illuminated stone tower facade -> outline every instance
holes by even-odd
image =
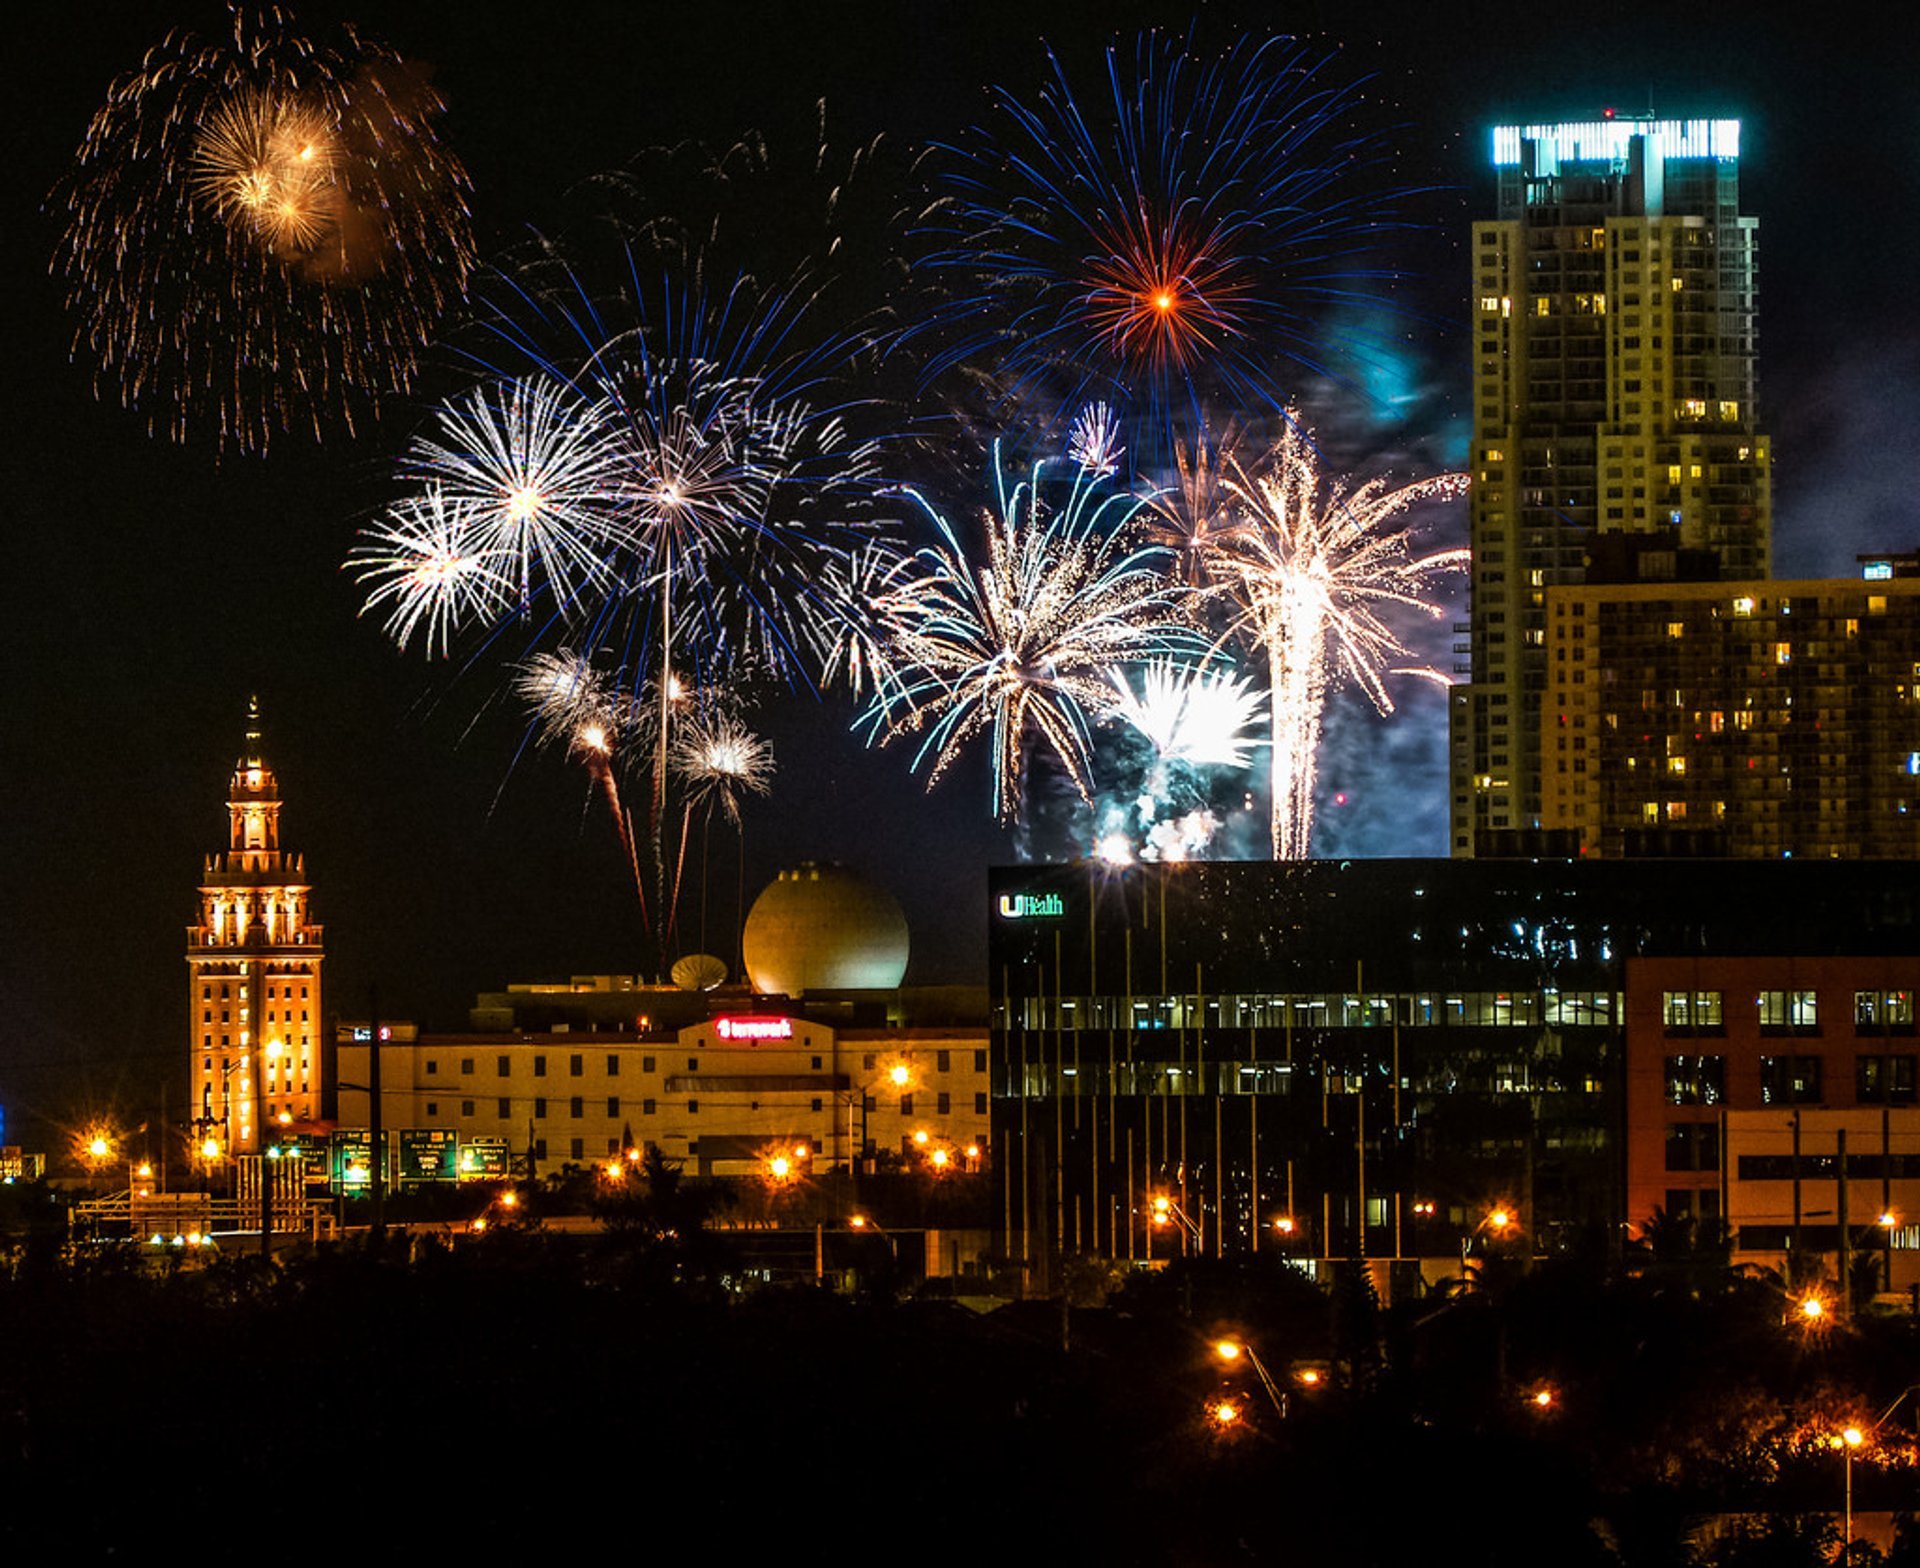
[[[245,749],[235,768],[228,791],[229,849],[206,858],[201,885],[199,922],[188,930],[191,1084],[197,1140],[215,1139],[224,1153],[257,1153],[261,1115],[272,1125],[288,1126],[314,1120],[320,1109],[323,927],[312,923],[303,857],[283,852],[280,837],[280,797],[276,777],[263,758],[257,698],[250,706]]]
[[[1470,534],[1473,562],[1469,683],[1455,688],[1450,716],[1451,852],[1461,856],[1519,846],[1543,821],[1541,706],[1548,682],[1546,589],[1582,583],[1766,578],[1770,564],[1770,446],[1758,429],[1755,397],[1757,220],[1738,213],[1738,121],[1611,118],[1589,123],[1497,128],[1492,137],[1498,216],[1473,226],[1473,430]]]

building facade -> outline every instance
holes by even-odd
[[[1749,857],[1920,858],[1920,579],[1635,584],[1554,588],[1547,593],[1547,715],[1542,738],[1543,825],[1575,835],[1584,854],[1695,853]]]
[[[440,1133],[449,1139],[456,1166],[463,1148],[504,1149],[521,1168],[530,1153],[536,1170],[599,1163],[651,1145],[699,1176],[740,1177],[762,1174],[776,1154],[812,1162],[819,1171],[887,1156],[965,1172],[984,1166],[989,1122],[986,1030],[976,1026],[856,1027],[819,1021],[777,1004],[743,998],[740,1007],[680,1025],[633,1027],[611,1022],[553,1029],[422,1033],[405,1024],[385,1026],[380,1068],[381,1124],[393,1141],[404,1131]],[[371,1127],[370,1025],[343,1025],[336,1044],[340,1071],[339,1122],[345,1128]],[[627,992],[629,1005],[647,1002],[646,992]]]
[[[1540,1247],[1586,1232],[1616,1238],[1652,1188],[1628,1188],[1627,1021],[1642,1003],[1630,961],[1638,957],[1724,955],[1780,963],[1836,955],[1913,964],[1920,951],[1920,880],[1901,862],[1721,862],[1706,876],[1697,863],[1493,860],[1022,867],[992,874],[993,1133],[1010,1253],[1037,1268],[1065,1251],[1139,1258],[1197,1249],[1213,1256],[1275,1249],[1315,1258],[1458,1259],[1498,1208],[1513,1213]],[[1180,1224],[1155,1227],[1157,1199]],[[1872,983],[1898,990],[1904,968]]]
[[[283,1127],[315,1121],[319,1115],[325,1069],[322,984],[323,928],[313,921],[303,856],[282,850],[278,778],[264,759],[257,698],[250,705],[244,748],[228,789],[229,848],[206,858],[199,892],[200,920],[188,928],[190,1093],[196,1144],[217,1144],[217,1156],[258,1153],[261,1123]]]
[[[1879,1256],[1881,1288],[1905,1291],[1920,1281],[1920,1036],[1916,1035],[1915,998],[1920,992],[1920,954],[1756,959],[1689,956],[1629,960],[1627,967],[1627,1213],[1636,1229],[1656,1214],[1723,1222],[1729,1229],[1735,1263],[1783,1270],[1795,1252],[1822,1255],[1836,1278],[1857,1258]]]
[[[1546,589],[1586,581],[1597,556],[1610,576],[1764,578],[1770,563],[1770,465],[1756,407],[1756,220],[1738,211],[1739,122],[1621,117],[1587,123],[1496,128],[1492,137],[1497,216],[1473,226],[1474,305],[1471,542],[1470,681],[1454,690],[1450,712],[1451,853],[1466,857],[1542,827],[1544,804],[1539,767],[1546,674]]]

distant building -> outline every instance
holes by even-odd
[[[1895,579],[1920,578],[1920,549],[1901,552],[1888,552],[1857,556],[1856,560],[1862,568],[1862,577],[1868,581],[1885,581]]]
[[[1627,963],[1627,1216],[1637,1229],[1657,1213],[1727,1223],[1736,1261],[1780,1270],[1792,1251],[1825,1255],[1837,1276],[1843,1243],[1849,1256],[1880,1255],[1882,1289],[1906,1290],[1920,1281],[1920,1048],[1914,1004],[1920,992],[1920,954],[1767,958],[1696,956],[1632,959]]]
[[[1497,191],[1495,217],[1472,228],[1473,410],[1470,518],[1472,568],[1468,683],[1453,689],[1451,716],[1451,853],[1469,857],[1540,828],[1546,806],[1540,773],[1542,703],[1547,685],[1546,590],[1590,581],[1589,560],[1611,554],[1638,579],[1763,578],[1770,571],[1770,446],[1757,421],[1756,370],[1756,220],[1739,212],[1739,122],[1612,117],[1592,122],[1495,128],[1491,148]]]
[[[1480,1244],[1496,1208],[1515,1215],[1532,1244],[1619,1236],[1675,1190],[1713,1187],[1712,1173],[1659,1183],[1669,1117],[1659,1065],[1628,1076],[1629,1049],[1675,1054],[1660,1025],[1639,1045],[1677,980],[1634,959],[1750,962],[1725,980],[1699,980],[1726,1018],[1757,1005],[1743,987],[1814,986],[1835,1032],[1824,1106],[1854,1108],[1854,1082],[1907,1084],[1910,1060],[1861,1067],[1877,1048],[1852,1028],[1860,990],[1880,995],[1878,1018],[1908,1017],[1920,956],[1920,881],[1909,862],[1830,862],[1640,862],[1487,860],[1035,866],[994,871],[991,883],[992,1102],[995,1163],[1007,1185],[1008,1252],[1041,1270],[1059,1253],[1094,1252],[1124,1258],[1276,1251],[1305,1258],[1363,1258],[1412,1270]],[[1898,1034],[1887,1034],[1882,1054],[1906,1057]]]
[[[1920,577],[1875,579],[1630,584],[1553,588],[1547,593],[1547,721],[1542,732],[1543,826],[1566,832],[1585,855],[1696,854],[1747,857],[1920,858]]]
[[[199,890],[200,918],[188,929],[190,1089],[195,1137],[217,1143],[223,1156],[257,1152],[260,1116],[280,1127],[315,1121],[320,1112],[323,1075],[322,926],[313,923],[303,857],[281,849],[280,796],[276,775],[263,756],[258,701],[250,703],[244,750],[234,769],[228,792],[229,848],[206,858]]]
[[[392,1141],[403,1128],[451,1135],[454,1162],[462,1149],[502,1151],[516,1161],[531,1153],[538,1168],[602,1162],[651,1145],[699,1176],[747,1176],[762,1172],[770,1155],[800,1151],[821,1170],[885,1153],[969,1170],[983,1164],[989,1123],[986,1029],[980,1025],[905,1028],[841,1026],[813,1019],[784,1003],[741,997],[734,1008],[678,1026],[420,1033],[408,1025],[390,1026],[381,1061],[382,1122]],[[347,1128],[370,1126],[367,1028],[346,1024],[335,1044],[340,1066],[339,1120]]]
[[[806,863],[783,872],[759,896],[745,921],[744,950],[751,985],[723,984],[720,960],[691,955],[675,966],[682,985],[647,985],[628,975],[575,976],[568,983],[518,985],[479,995],[466,1031],[438,1034],[390,1024],[381,1057],[382,1126],[427,1148],[429,1135],[475,1170],[531,1155],[537,1167],[600,1162],[650,1144],[702,1176],[759,1174],[776,1152],[827,1168],[892,1156],[959,1171],[985,1164],[988,1130],[986,998],[976,987],[903,988],[909,937],[899,906],[884,889],[842,866]],[[350,1129],[370,1126],[369,1025],[347,1025],[339,1032],[339,1121]]]

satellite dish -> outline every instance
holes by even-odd
[[[710,954],[697,953],[684,956],[674,963],[670,972],[673,983],[682,990],[690,992],[704,992],[713,990],[725,982],[729,972],[724,961]]]

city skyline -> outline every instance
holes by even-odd
[[[211,846],[249,692],[261,694],[268,754],[286,792],[289,838],[310,853],[316,914],[329,925],[333,1000],[347,1009],[376,977],[396,1007],[431,1018],[506,980],[642,967],[610,828],[563,769],[508,760],[520,724],[485,681],[451,682],[391,653],[337,569],[353,531],[388,493],[387,460],[413,426],[399,417],[352,441],[279,440],[262,459],[149,440],[138,417],[91,395],[45,265],[52,222],[41,216],[14,260],[28,371],[17,377],[15,612],[5,638],[14,699],[6,799],[16,841],[0,1091],[14,1111],[62,1114],[34,1085],[61,1080],[99,1098],[176,1070],[180,1017],[178,932],[191,913],[193,869]],[[621,66],[644,42],[609,8],[525,37],[500,17],[463,29],[452,7],[372,8],[354,19],[435,68],[454,140],[473,173],[486,254],[551,212],[551,192],[683,133],[721,139],[798,112],[823,92],[857,132],[929,137],[974,111],[982,82],[1033,80],[1042,37],[1082,56],[1096,39],[1173,15],[1152,7],[983,17],[955,30],[937,61],[901,28],[800,39],[781,71],[750,63],[732,101],[697,107],[671,89],[629,119],[610,110]],[[1828,527],[1845,442],[1825,438],[1869,403],[1843,401],[1872,362],[1840,351],[1886,319],[1851,296],[1890,288],[1893,259],[1867,237],[1843,265],[1829,252],[1825,191],[1856,176],[1824,173],[1819,94],[1782,91],[1805,41],[1779,31],[1754,39],[1752,55],[1689,70],[1649,45],[1676,112],[1739,115],[1749,128],[1743,206],[1765,219],[1760,395],[1776,450],[1776,572],[1845,574],[1853,549],[1911,544],[1876,532],[1873,474],[1844,475],[1861,502],[1849,535]],[[929,798],[895,755],[863,752],[834,713],[794,705],[775,720],[776,794],[749,817],[750,891],[789,859],[842,857],[895,886],[923,951],[945,946],[963,968],[984,942],[987,865],[1015,858],[1019,845],[992,825],[983,773],[966,772]],[[1385,72],[1416,159],[1447,185],[1417,246],[1423,319],[1408,354],[1412,418],[1351,431],[1346,461],[1438,451],[1464,429],[1466,216],[1487,208],[1486,130],[1499,120],[1589,112],[1600,105],[1519,87],[1528,71],[1461,50],[1441,68],[1421,61],[1422,32],[1393,6],[1358,13],[1348,49]],[[42,14],[31,37],[48,70],[25,103],[11,203],[24,218],[55,182],[95,100],[177,17],[137,6],[80,40]],[[1349,730],[1349,749],[1411,750],[1432,775],[1408,795],[1444,812],[1444,762],[1427,726]],[[77,994],[92,964],[116,977],[111,1016]],[[707,63],[714,46],[690,20],[661,47]],[[1911,310],[1880,334],[1879,363],[1913,351]],[[547,84],[534,110],[507,111],[512,73]],[[1882,420],[1914,388],[1880,376]],[[1246,20],[1221,7],[1202,28]]]

